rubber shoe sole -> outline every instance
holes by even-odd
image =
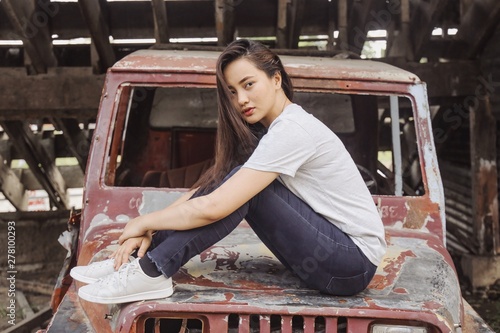
[[[172,295],[174,290],[173,286],[169,288],[162,290],[156,290],[121,296],[107,297],[93,295],[87,292],[86,287],[89,287],[90,285],[79,288],[78,295],[81,299],[91,302],[102,304],[117,304],[126,303],[156,299],[168,298]]]

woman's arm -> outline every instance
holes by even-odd
[[[198,187],[187,192],[180,196],[177,200],[172,203],[169,207],[172,207],[187,201],[198,189]]]
[[[144,235],[149,230],[187,230],[203,226],[219,220],[225,217],[240,207],[261,191],[277,178],[279,174],[274,172],[266,172],[245,168],[241,168],[230,178],[219,187],[208,195],[202,196],[189,200],[179,201],[161,210],[140,216],[128,222],[119,240],[120,245],[127,239]]]
[[[120,243],[120,246],[113,253],[110,257],[115,259],[114,266],[116,271],[122,264],[127,262],[131,253],[133,253],[137,248],[137,255],[140,259],[144,256],[151,243],[152,238],[153,230],[149,230],[142,235],[138,237],[133,237],[129,238],[125,241]],[[194,193],[198,189],[194,189],[187,192],[180,197],[169,206],[175,206],[181,204],[189,199]]]

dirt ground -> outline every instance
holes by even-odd
[[[471,305],[481,316],[490,326],[495,332],[500,332],[500,282],[486,290],[481,290],[474,293],[467,290],[462,291],[464,297]]]
[[[460,256],[452,253],[452,257],[455,263],[458,273],[462,291],[462,294],[464,298],[486,322],[495,332],[500,332],[500,279],[493,285],[488,288],[480,288],[474,291],[471,287],[468,280],[464,276],[460,269],[460,265],[458,264],[461,260]]]

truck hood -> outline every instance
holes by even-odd
[[[73,283],[60,306],[58,312],[67,312],[61,316],[55,316],[52,325],[68,327],[65,317],[70,313],[73,318],[81,318],[71,323],[76,324],[71,331],[92,331],[91,327],[99,327],[99,331],[129,331],[138,317],[151,315],[155,313],[232,313],[263,314],[284,313],[317,316],[333,316],[415,320],[426,321],[434,325],[449,327],[452,332],[454,325],[461,323],[461,295],[457,278],[451,261],[438,237],[419,231],[387,228],[386,237],[388,244],[388,250],[371,283],[365,291],[350,297],[336,297],[305,288],[297,277],[288,271],[261,242],[246,223],[242,223],[232,234],[191,260],[173,277],[175,291],[171,298],[118,305],[101,305],[80,301],[76,293],[79,283]],[[97,228],[87,238],[80,255],[80,262],[101,260],[109,255],[116,246],[114,242],[119,234],[119,229]]]

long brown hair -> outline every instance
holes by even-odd
[[[207,192],[213,190],[233,168],[244,163],[252,153],[257,145],[259,138],[258,132],[264,129],[259,123],[251,125],[246,122],[235,108],[232,101],[232,95],[225,80],[224,71],[229,64],[238,59],[244,58],[250,61],[259,69],[265,72],[268,77],[272,78],[278,71],[281,75],[282,81],[282,89],[289,100],[293,99],[293,87],[290,79],[284,68],[280,58],[266,46],[258,42],[241,38],[229,44],[219,57],[216,66],[216,74],[218,105],[218,127],[215,152],[215,163],[193,187],[200,187],[200,191]]]

